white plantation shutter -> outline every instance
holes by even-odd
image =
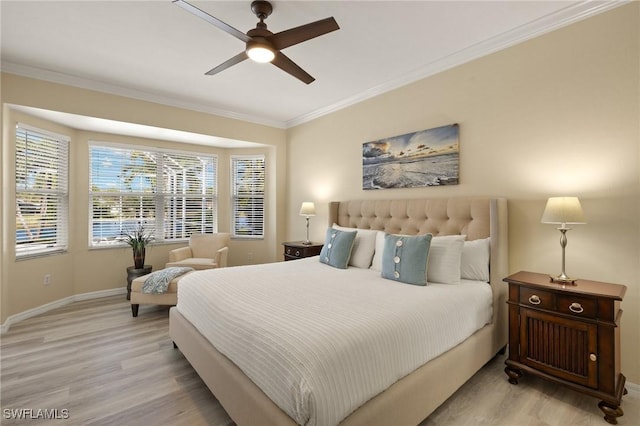
[[[53,252],[66,251],[68,244],[68,179],[69,141],[68,137],[18,124],[16,130],[15,170],[16,174],[16,258],[25,257]]]
[[[134,230],[141,223],[146,231],[153,235],[155,242],[187,238],[194,232],[217,232],[217,189],[216,185],[217,159],[214,155],[155,150],[147,148],[133,149],[122,146],[92,143],[90,147],[90,171],[91,245],[102,246],[121,242],[123,233]]]
[[[264,236],[264,206],[265,184],[265,156],[231,156],[232,168],[232,233],[234,237],[251,237],[260,238]]]

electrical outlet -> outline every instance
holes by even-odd
[[[254,261],[253,260],[253,254],[252,252],[248,252],[247,255],[247,260],[250,262]]]
[[[46,285],[50,285],[51,283],[51,274],[45,274],[43,280],[43,284]]]

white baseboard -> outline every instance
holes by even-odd
[[[27,319],[47,312],[74,302],[100,298],[124,294],[126,294],[126,288],[121,287],[117,288],[73,295],[65,298],[36,307],[20,313],[9,316],[0,328],[0,335],[4,334],[9,331],[11,325]]]
[[[640,399],[640,385],[633,383],[629,382],[625,382],[625,386],[628,392],[628,395],[634,398]]]

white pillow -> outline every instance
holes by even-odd
[[[482,239],[469,241],[465,241],[463,247],[461,263],[461,278],[466,279],[486,282],[490,281],[489,263],[490,259],[490,238]]]
[[[371,269],[377,272],[382,272],[382,261],[384,249],[385,241],[385,231],[376,231],[377,233],[375,239],[375,251],[370,269]]]
[[[333,228],[338,230],[347,231],[357,231],[357,232],[351,254],[348,264],[355,267],[366,269],[370,267],[374,255],[377,231],[373,230],[367,230],[354,228],[342,227],[334,223]]]
[[[428,282],[450,284],[459,284],[461,276],[461,261],[465,235],[450,235],[446,236],[437,236],[432,238],[427,265],[427,278]]]

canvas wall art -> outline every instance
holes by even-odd
[[[363,189],[411,188],[459,184],[459,128],[458,123],[364,143],[362,150],[363,180]]]

